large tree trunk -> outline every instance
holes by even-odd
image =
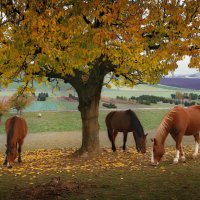
[[[79,106],[78,108],[81,114],[82,124],[82,145],[80,149],[76,153],[79,155],[83,155],[94,154],[98,153],[100,149],[99,136],[99,125],[98,121],[99,113],[99,105],[100,99],[104,78],[106,74],[113,70],[113,66],[112,63],[102,56],[93,63],[91,64],[94,66],[90,69],[89,73],[85,73],[82,71],[74,70],[74,76],[66,76],[64,79],[65,82],[69,82],[75,89],[78,94],[79,100]]]
[[[98,121],[99,111],[99,106],[100,96],[96,96],[92,97],[90,102],[88,105],[82,106],[80,104],[79,109],[81,113],[82,125],[82,145],[79,151],[82,154],[88,153],[91,154],[96,154],[99,150],[100,145],[99,140],[99,125]]]
[[[78,152],[80,154],[86,155],[89,154],[95,154],[100,151],[99,134],[99,125],[98,121],[99,113],[99,105],[101,93],[101,91],[103,84],[104,77],[106,73],[103,73],[100,69],[102,68],[95,68],[94,71],[89,74],[87,78],[83,81],[81,80],[82,74],[80,73],[75,75],[77,76],[74,82],[73,81],[73,85],[76,90],[78,94],[79,100],[79,107],[78,107],[81,114],[82,124],[82,145]]]

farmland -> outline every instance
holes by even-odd
[[[160,82],[160,84],[174,87],[183,88],[195,90],[200,90],[200,78],[162,78]]]
[[[117,109],[126,109],[130,108],[135,111],[143,126],[146,133],[148,133],[147,146],[147,153],[144,155],[138,154],[135,149],[135,143],[131,132],[128,136],[127,146],[128,148],[126,152],[121,151],[121,147],[123,139],[122,134],[118,135],[116,141],[117,153],[111,152],[111,145],[107,135],[105,123],[105,117],[110,110],[103,109],[101,101],[99,115],[100,132],[99,134],[101,150],[100,154],[95,158],[74,157],[74,153],[81,145],[82,136],[81,129],[82,128],[80,114],[77,109],[78,102],[74,101],[65,101],[62,97],[74,92],[68,88],[61,87],[61,89],[53,92],[51,87],[38,87],[36,93],[41,92],[48,92],[49,96],[46,101],[35,101],[22,112],[27,121],[29,129],[28,135],[24,142],[22,155],[23,163],[15,163],[13,169],[9,170],[4,167],[0,167],[0,199],[4,200],[39,199],[41,200],[46,199],[54,200],[61,199],[94,199],[99,200],[108,199],[142,199],[146,200],[161,199],[199,199],[198,184],[199,180],[199,157],[195,160],[192,159],[193,147],[194,141],[193,137],[184,137],[184,147],[187,159],[186,163],[180,163],[177,165],[172,165],[172,160],[175,154],[174,147],[174,142],[170,136],[166,140],[166,153],[160,165],[156,167],[150,166],[151,142],[150,138],[154,136],[156,129],[164,115],[174,105],[159,103],[148,106],[135,103],[127,104],[117,103]],[[132,89],[126,88],[115,88],[111,89],[103,88],[102,97],[107,97],[116,98],[116,96],[124,96],[128,98],[145,94],[158,96],[169,97],[177,91],[186,92],[191,92],[191,90],[179,89],[162,86],[138,85]],[[2,119],[2,124],[0,127],[0,162],[3,162],[6,139],[4,132],[4,124],[6,119],[15,113],[13,109],[12,112],[6,114]],[[0,91],[1,96],[14,94],[15,88]],[[55,179],[60,181],[58,185],[52,185]],[[42,115],[41,119],[37,117],[39,111]]]

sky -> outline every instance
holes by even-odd
[[[190,60],[189,56],[186,56],[184,60],[177,62],[178,66],[178,67],[174,72],[175,77],[177,75],[189,75],[194,74],[199,72],[199,70],[194,68],[193,69],[188,67],[188,65],[190,61]],[[170,73],[169,75],[171,75]]]

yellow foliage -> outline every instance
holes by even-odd
[[[16,1],[14,5],[9,5],[3,0],[4,6],[0,7],[0,12],[5,14],[7,18],[7,23],[0,23],[0,82],[5,85],[13,81],[13,79],[23,76],[24,82],[35,79],[39,82],[43,82],[43,77],[48,76],[55,76],[61,78],[67,76],[74,77],[74,70],[78,70],[83,71],[83,66],[89,65],[94,68],[98,66],[102,67],[111,72],[122,75],[126,81],[116,81],[117,84],[123,84],[134,85],[139,78],[141,81],[154,82],[158,81],[161,76],[176,68],[176,62],[181,59],[185,55],[189,55],[193,57],[190,64],[191,67],[199,67],[199,0],[187,1],[153,1],[137,1],[133,3],[127,0],[115,1],[115,2],[95,0],[93,1],[71,1],[74,3],[69,6],[64,5],[62,1],[57,0],[49,1],[40,1],[30,0],[28,6],[25,0]],[[20,14],[16,13],[16,19],[14,13],[17,9]],[[135,74],[140,71],[140,75]],[[86,81],[86,77],[82,77],[85,81]],[[109,59],[109,67],[107,62]],[[124,74],[128,74],[125,78]]]
[[[5,113],[9,111],[10,107],[9,98],[8,97],[4,97],[0,99],[0,117],[5,114]]]

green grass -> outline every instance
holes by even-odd
[[[78,104],[78,102],[70,102],[62,100],[58,100],[57,98],[48,97],[46,101],[33,101],[25,110],[25,112],[34,112],[39,111],[37,112],[44,111],[60,111],[73,110],[77,110]]]
[[[49,171],[44,174],[37,175],[34,179],[32,175],[27,174],[25,178],[19,175],[15,177],[13,173],[8,173],[1,176],[0,183],[0,199],[4,200],[13,198],[14,193],[15,194],[14,199],[16,200],[25,199],[21,197],[25,194],[23,192],[21,196],[16,196],[16,192],[22,188],[26,188],[31,187],[30,182],[31,182],[35,185],[40,185],[49,182],[52,177],[60,177],[61,180],[74,181],[90,185],[90,186],[80,193],[76,191],[67,194],[67,193],[62,194],[59,199],[81,200],[85,199],[96,200],[120,200],[122,199],[127,200],[131,199],[138,200],[189,200],[187,199],[195,200],[200,198],[199,188],[200,176],[200,171],[199,169],[200,163],[199,158],[196,160],[188,159],[187,163],[180,163],[176,165],[170,164],[170,161],[165,161],[156,167],[151,166],[145,159],[145,161],[141,160],[141,165],[140,169],[132,170],[126,167],[117,169],[103,170],[93,169],[88,167],[89,170],[82,170],[81,165],[88,164],[87,160],[81,162],[79,170],[74,171],[62,172],[58,169],[57,171]],[[57,196],[51,196],[50,200],[57,199]],[[108,153],[108,160],[110,155]]]
[[[37,159],[30,159],[29,163],[25,160],[24,164],[17,164],[10,172],[0,167],[0,199],[5,200],[14,198],[16,200],[25,199],[21,196],[16,196],[16,192],[21,188],[26,188],[31,187],[30,183],[36,185],[49,182],[52,177],[59,177],[63,180],[73,181],[77,181],[81,183],[93,185],[85,189],[80,193],[76,191],[68,194],[64,194],[58,199],[82,200],[90,199],[91,200],[130,200],[128,199],[143,200],[177,200],[200,199],[199,189],[200,175],[200,160],[199,156],[196,160],[190,159],[193,151],[191,146],[185,148],[187,160],[186,163],[180,163],[176,165],[172,165],[172,159],[175,154],[174,149],[168,147],[164,159],[158,167],[154,167],[149,164],[150,154],[150,148],[146,155],[124,153],[124,160],[123,157],[123,151],[115,154],[111,152],[104,153],[108,160],[106,163],[119,162],[119,155],[121,155],[120,159],[128,166],[117,169],[111,168],[102,170],[104,163],[102,158],[102,168],[97,166],[93,169],[88,166],[88,170],[82,170],[82,166],[87,166],[90,161],[84,159],[80,162],[80,166],[78,170],[73,170],[73,166],[77,165],[78,160],[74,159],[72,162],[69,155],[65,153],[67,148],[62,149],[61,159],[57,168],[52,170],[43,166],[44,174],[23,174],[23,166],[30,165],[26,170],[37,170],[32,166],[37,166]],[[81,130],[80,112],[42,112],[42,118],[37,118],[37,113],[32,112],[23,114],[28,123],[30,133],[42,132],[79,131]],[[136,113],[141,121],[146,131],[153,130],[157,127],[167,110],[137,110]],[[106,127],[104,121],[108,111],[100,111],[99,121],[100,125],[100,131],[105,131]],[[66,171],[62,171],[62,166],[67,167],[71,167],[72,170]],[[22,151],[31,157],[33,153],[26,150]],[[43,163],[48,162],[49,156],[44,156]],[[12,114],[8,114],[2,118],[3,125],[6,118]],[[70,141],[66,138],[64,144],[66,148]],[[16,175],[17,169],[19,172],[22,168],[22,175]],[[37,140],[35,140],[35,150],[37,150]],[[0,126],[0,131],[3,132],[4,127]],[[48,144],[48,137],[43,141]],[[38,134],[31,134],[36,138]],[[3,159],[3,154],[1,154],[1,163]],[[50,200],[58,198],[52,196]],[[95,160],[91,163],[95,165]],[[49,150],[53,147],[48,146]],[[36,158],[40,159],[39,154]],[[137,168],[130,169],[135,166]],[[57,136],[55,135],[55,141]]]
[[[37,116],[38,113],[34,112],[25,112],[24,111],[23,116],[27,121],[29,129],[29,133],[42,132],[50,132],[71,131],[75,131],[79,130],[80,131],[82,127],[81,121],[80,112],[76,111],[72,112],[41,112],[43,117],[39,118]],[[160,122],[162,118],[167,111],[168,110],[137,110],[136,113],[141,121],[142,125],[143,125],[144,129],[148,131],[156,128]],[[100,130],[102,131],[106,131],[105,118],[109,111],[100,111],[99,118]],[[9,116],[13,115],[13,112],[12,114],[8,114],[2,117],[2,125],[4,125],[5,121]],[[4,126],[0,126],[0,133],[4,133]]]
[[[132,96],[133,96],[137,97],[145,94],[146,95],[151,95],[158,96],[162,97],[171,98],[171,94],[175,94],[178,91],[184,93],[191,93],[189,92],[200,94],[200,92],[196,90],[192,90],[179,88],[168,87],[160,85],[155,85],[139,84],[141,85],[137,85],[132,88],[121,88],[117,89],[116,87],[111,88],[113,89],[103,88],[102,92],[102,96],[114,98],[116,98],[116,96],[124,96],[128,98],[129,98]]]

